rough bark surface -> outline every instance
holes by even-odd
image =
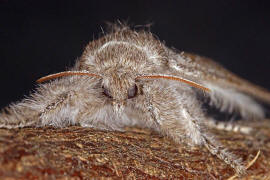
[[[169,139],[148,130],[130,129],[126,132],[107,132],[74,126],[67,128],[57,129],[49,127],[43,128],[28,128],[8,130],[6,129],[0,129],[0,179],[106,179],[214,179],[226,179],[234,175],[234,171],[226,164],[212,155],[204,147],[195,147],[191,148],[184,145],[177,145]],[[254,128],[254,132],[249,135],[215,130],[211,130],[217,139],[232,152],[243,158],[246,163],[252,160],[258,151],[261,150],[261,154],[254,164],[248,170],[248,174],[240,179],[270,179],[270,120],[262,122],[249,124]]]

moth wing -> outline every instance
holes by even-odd
[[[263,108],[255,99],[270,104],[270,92],[263,88],[253,84],[244,79],[239,77],[212,60],[211,59],[187,53],[181,54],[174,54],[173,59],[170,63],[171,70],[177,75],[194,81],[201,84],[207,88],[209,88],[211,92],[209,93],[210,101],[210,105],[214,105],[223,112],[227,112],[232,113],[237,111],[244,119],[255,118],[263,118],[265,115],[265,111]]]
[[[217,86],[221,88],[229,89],[233,89],[239,92],[242,92],[262,101],[270,104],[270,93],[269,91],[246,80],[229,71],[219,64],[215,62],[211,59],[204,57],[188,53],[179,54],[177,60],[178,66],[181,66],[181,69],[185,70],[185,74],[192,79],[197,79],[205,85],[213,85]],[[191,71],[195,71],[193,75],[192,75]]]

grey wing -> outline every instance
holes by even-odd
[[[263,118],[265,115],[265,109],[255,100],[259,100],[264,102],[270,104],[270,93],[266,90],[247,81],[241,78],[224,68],[220,65],[212,60],[207,58],[191,54],[185,53],[179,54],[172,52],[173,55],[170,63],[171,71],[175,73],[180,76],[184,75],[183,76],[188,79],[193,80],[198,83],[200,83],[210,89],[211,91],[208,95],[210,98],[210,105],[217,107],[220,111],[225,112],[233,113],[234,112],[239,112],[241,116],[245,119],[252,118]]]

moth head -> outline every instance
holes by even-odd
[[[36,81],[39,83],[65,76],[84,76],[95,77],[101,80],[101,86],[103,97],[107,98],[107,101],[110,102],[113,107],[114,111],[118,114],[121,114],[128,100],[131,100],[137,97],[139,93],[139,89],[137,83],[136,83],[134,75],[125,73],[118,72],[114,70],[115,71],[109,71],[104,75],[100,75],[92,73],[85,71],[67,71],[49,75],[41,78]]]
[[[139,90],[134,78],[133,75],[124,73],[125,74],[113,72],[108,75],[104,76],[102,79],[102,90],[105,97],[112,103],[114,111],[120,113],[124,108],[127,102],[128,101],[133,99],[137,97],[138,95]]]

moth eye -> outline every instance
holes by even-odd
[[[138,89],[136,85],[132,86],[132,87],[128,89],[128,99],[133,98],[137,95]]]
[[[103,94],[109,98],[113,98],[112,97],[109,90],[103,86],[102,85],[103,93]]]

